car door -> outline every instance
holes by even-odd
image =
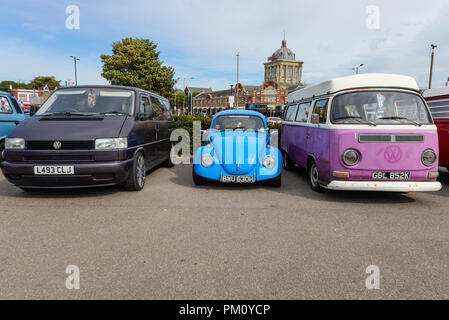
[[[308,156],[307,147],[307,143],[309,131],[309,128],[307,124],[309,119],[311,104],[311,102],[308,102],[299,104],[298,111],[296,116],[297,132],[295,135],[296,144],[295,144],[297,151],[295,154],[296,158],[292,159],[304,167],[307,167],[307,160]]]
[[[168,118],[172,115],[167,113],[166,107],[164,104],[162,99],[155,96],[150,97],[153,108],[155,112],[155,118],[157,142],[158,156],[159,162],[165,161],[170,153],[170,146],[171,148],[170,140],[170,136],[172,128],[172,121]]]
[[[152,107],[149,95],[140,94],[140,100],[138,116],[137,116],[134,133],[137,139],[140,143],[139,144],[144,148],[147,168],[149,169],[157,164],[158,160],[157,139],[156,122],[154,118],[155,114]]]
[[[312,114],[318,114],[319,118],[319,124],[311,124],[308,126],[306,148],[308,155],[313,155],[316,160],[320,176],[321,177],[325,177],[328,173],[329,165],[329,148],[330,150],[329,141],[329,129],[327,125],[327,117],[328,111],[329,99],[323,99],[315,101]]]
[[[16,112],[14,111],[15,107],[9,97],[5,95],[0,95],[0,141],[2,141],[16,126],[20,121],[19,117],[18,117]]]

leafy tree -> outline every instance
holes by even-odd
[[[174,78],[175,71],[173,67],[169,66],[162,66],[163,62],[159,58],[160,51],[156,51],[157,45],[148,39],[136,38],[125,38],[120,41],[112,43],[112,55],[101,54],[101,58],[103,63],[103,71],[102,76],[112,84],[130,86],[136,87],[151,91],[168,98],[172,98],[174,93],[174,86],[176,82]]]
[[[12,85],[13,89],[30,89],[32,88],[28,84],[21,82],[17,82],[9,80],[4,80],[0,82],[0,88],[5,89],[9,89],[10,85]]]
[[[34,88],[38,90],[42,90],[46,85],[48,86],[50,90],[54,90],[56,87],[60,87],[61,85],[61,81],[56,80],[54,76],[36,76],[29,84],[30,88]]]

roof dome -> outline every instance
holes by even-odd
[[[283,60],[296,61],[295,57],[295,53],[287,47],[287,43],[285,39],[283,40],[282,41],[281,48],[280,48],[275,52],[273,54],[269,59],[270,61],[279,60]]]

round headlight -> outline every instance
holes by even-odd
[[[422,163],[426,166],[430,167],[431,166],[436,162],[437,158],[437,156],[433,150],[429,149],[425,151],[424,151],[422,155]]]
[[[212,166],[214,162],[213,158],[210,154],[206,154],[202,156],[201,162],[204,167],[208,167]]]
[[[346,164],[348,166],[352,166],[356,165],[359,161],[359,159],[360,157],[358,152],[352,149],[349,149],[344,152],[342,157],[344,164]]]
[[[276,162],[274,157],[269,155],[263,159],[262,163],[264,167],[270,169],[274,167]]]

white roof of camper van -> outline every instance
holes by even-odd
[[[423,96],[426,98],[431,97],[435,97],[449,95],[449,87],[446,87],[442,88],[428,89],[424,91]]]
[[[376,73],[374,74],[362,74],[338,78],[332,79],[321,83],[292,92],[288,96],[288,101],[291,102],[309,98],[316,96],[320,96],[344,90],[363,88],[400,88],[418,91],[420,90],[414,78],[408,76],[392,74],[382,74]]]

